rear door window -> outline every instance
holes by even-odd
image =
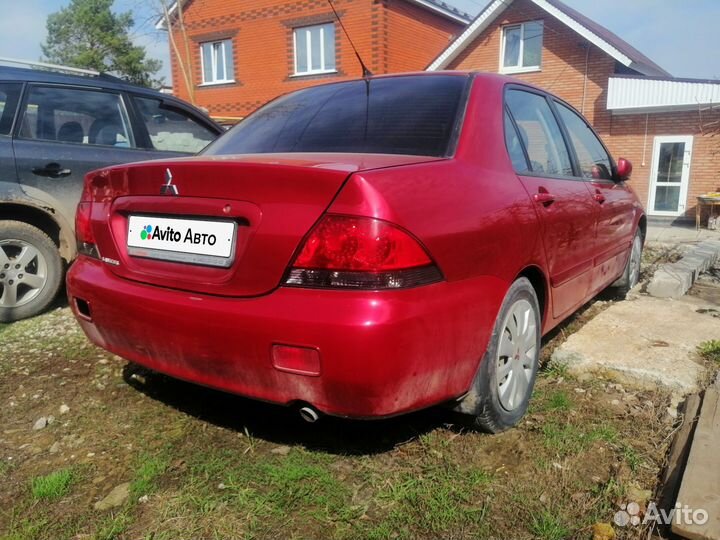
[[[527,152],[530,162],[530,168],[533,174],[555,176],[573,176],[573,171],[570,156],[559,126],[545,97],[539,94],[526,91],[512,89],[507,92],[506,97],[507,105],[518,128],[519,134]]]
[[[31,88],[25,106],[20,132],[20,138],[78,144],[120,147],[134,147],[134,138],[121,96],[116,93],[70,88],[36,86]]]
[[[185,111],[164,104],[161,100],[136,96],[133,99],[148,133],[152,146],[155,150],[186,153],[196,153],[204,148],[217,137],[217,134],[200,123]]]
[[[512,122],[509,114],[506,110],[504,114],[505,134],[506,145],[514,170],[518,173],[525,173],[530,171],[520,138],[515,127]]]
[[[566,128],[575,151],[580,168],[581,175],[586,178],[599,179],[612,179],[610,158],[603,145],[583,118],[566,106],[556,101],[555,103],[560,117]]]
[[[9,135],[12,129],[14,118],[22,89],[22,83],[0,83],[0,135]]]

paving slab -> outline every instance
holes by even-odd
[[[599,375],[636,388],[651,389],[664,388],[676,394],[685,395],[696,391],[706,371],[695,350],[699,344],[710,339],[720,339],[720,325],[717,318],[702,310],[696,300],[661,299],[642,295],[612,305],[595,317],[570,337],[554,351],[551,362],[564,364],[571,373],[578,375],[586,373]]]

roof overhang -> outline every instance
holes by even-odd
[[[469,24],[471,20],[469,15],[448,5],[444,1],[421,0],[405,0],[411,3],[426,9],[446,18],[463,25]],[[155,23],[156,30],[167,30],[165,17],[161,16]],[[168,14],[172,17],[177,9],[177,0],[168,8]]]
[[[513,0],[494,0],[488,5],[457,39],[431,63],[427,70],[432,71],[446,69],[451,62],[487,28],[491,25],[504,10],[512,4]],[[529,0],[558,20],[562,22],[588,41],[602,50],[622,64],[641,73],[644,71],[643,67],[636,64],[633,60],[604,39],[550,3],[546,0]]]
[[[720,106],[720,81],[683,79],[671,79],[628,77],[611,77],[609,81],[607,103],[607,109],[614,114],[643,114],[652,113],[688,111],[710,106]]]

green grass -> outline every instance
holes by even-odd
[[[710,361],[720,363],[720,340],[710,340],[700,344],[698,347],[698,352],[703,359]]]
[[[76,475],[72,469],[62,469],[43,476],[34,478],[31,482],[31,492],[33,499],[50,501],[60,499],[69,493],[72,486],[76,479]]]
[[[156,489],[156,481],[167,469],[169,465],[169,460],[166,455],[155,455],[143,454],[139,460],[140,464],[135,472],[134,478],[131,484],[130,492],[133,500],[150,493]]]
[[[546,366],[541,373],[546,376],[551,377],[556,379],[563,378],[565,379],[570,378],[569,369],[566,363],[560,362],[549,362]]]
[[[405,473],[394,479],[388,479],[388,486],[377,494],[380,505],[391,509],[389,513],[378,523],[365,532],[368,538],[411,538],[431,532],[438,537],[469,528],[481,528],[489,509],[487,494],[492,481],[492,476],[486,472],[478,469],[461,469],[458,465],[442,462],[429,467],[420,474]]]
[[[563,540],[567,538],[571,535],[571,531],[564,523],[561,517],[553,513],[549,510],[542,510],[536,515],[532,516],[532,520],[530,524],[530,532],[533,533],[534,537],[543,540]]]
[[[544,445],[549,449],[556,452],[559,456],[563,457],[579,453],[587,449],[593,442],[600,441],[608,443],[615,443],[619,436],[617,430],[611,426],[603,425],[591,427],[586,429],[570,424],[560,423],[556,421],[550,421],[543,425],[541,429]]]
[[[567,411],[572,409],[573,405],[572,401],[568,393],[562,390],[559,390],[554,392],[548,397],[546,406],[547,410],[556,411]]]

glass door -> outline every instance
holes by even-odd
[[[648,208],[651,215],[679,216],[685,213],[689,180],[689,175],[693,140],[692,136],[664,136],[655,137]]]

